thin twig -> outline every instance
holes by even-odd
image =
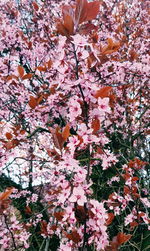
[[[4,213],[4,218],[6,226],[11,235],[13,243],[14,248],[17,249],[16,242],[15,244],[15,239],[13,233],[9,227],[8,223],[7,222],[7,217]]]

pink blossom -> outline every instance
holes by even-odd
[[[67,206],[67,208],[65,208],[65,214],[62,220],[62,222],[66,223],[64,222],[68,221],[70,224],[74,224],[76,221],[75,214],[72,207],[71,206]]]
[[[78,167],[80,168],[76,169],[76,174],[74,176],[74,180],[75,184],[78,183],[82,183],[86,180],[87,170],[86,170],[83,168]]]
[[[118,160],[117,159],[115,155],[108,150],[105,150],[105,152],[102,156],[102,164],[103,170],[109,169],[108,168],[112,165],[116,163],[117,163]]]
[[[0,243],[4,249],[6,249],[10,246],[9,245],[10,238],[5,235],[4,235],[2,239],[1,238]]]
[[[150,208],[150,200],[149,202],[148,198],[140,198],[140,200],[141,200],[143,204],[149,208]]]
[[[91,210],[96,216],[97,214],[104,215],[102,216],[107,218],[106,213],[106,209],[104,207],[103,203],[101,203],[95,200],[90,200],[90,202],[93,207]]]
[[[84,190],[83,189],[81,186],[77,186],[79,187],[75,187],[73,190],[73,193],[69,199],[70,202],[77,202],[78,205],[83,206],[87,201]]]
[[[105,97],[107,98],[100,98],[99,96],[98,101],[98,105],[99,109],[102,114],[109,113],[110,113],[111,109],[110,111],[109,101],[109,98]]]
[[[72,37],[73,39],[73,43],[77,46],[84,46],[88,44],[87,40],[82,36],[78,34],[77,34]]]
[[[135,214],[131,213],[130,214],[126,216],[125,221],[125,226],[132,222],[133,221],[135,221],[133,220],[137,218],[137,217],[133,215]]]
[[[107,183],[108,185],[112,185],[112,182],[119,182],[120,180],[121,179],[117,176],[115,176],[111,178]]]
[[[72,251],[71,245],[70,247],[69,244],[60,244],[60,246],[59,251]]]
[[[69,198],[70,194],[70,188],[68,189],[62,190],[61,194],[58,196],[58,201],[59,203],[64,204],[65,201]]]
[[[78,101],[74,99],[72,99],[69,104],[69,112],[68,116],[71,122],[76,119],[77,116],[78,118],[79,114],[80,116],[82,112],[81,107]]]
[[[120,213],[120,208],[119,207],[115,207],[114,209],[114,213],[115,215],[119,215]]]
[[[139,212],[139,214],[142,213],[142,216],[141,217],[145,223],[145,224],[149,224],[150,223],[150,219],[147,214],[148,213]]]

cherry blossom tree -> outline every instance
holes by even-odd
[[[0,166],[0,250],[71,251],[94,251],[140,250],[145,251],[150,249],[150,221],[149,180],[150,176],[149,167],[149,68],[150,57],[149,52],[149,0],[102,0],[98,1],[76,0],[59,1],[55,0],[1,0],[0,5],[0,112],[0,155],[1,159]]]

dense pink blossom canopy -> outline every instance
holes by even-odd
[[[76,0],[59,1],[55,0],[23,0],[19,1],[7,0],[0,0],[0,159],[0,250],[35,250],[81,251],[86,250],[95,251],[140,250],[148,250],[145,243],[149,242],[150,219],[149,214],[150,203],[149,198],[149,171],[148,167],[149,155],[148,143],[149,137],[149,78],[150,74],[149,33],[149,17],[148,0],[102,0],[98,1]]]

